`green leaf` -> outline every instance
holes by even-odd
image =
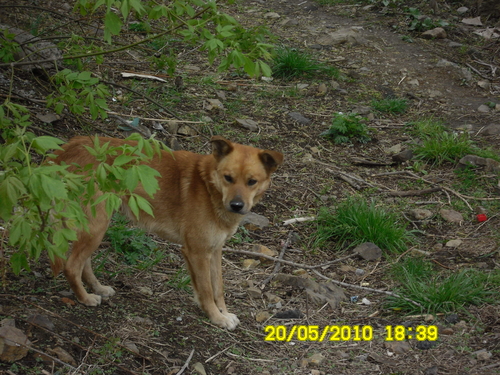
[[[154,217],[153,211],[152,210],[152,206],[150,202],[146,199],[138,195],[135,195],[138,207],[145,212],[150,215]]]
[[[62,149],[59,145],[64,143],[65,142],[61,140],[54,137],[48,136],[39,136],[34,139],[32,143],[32,147],[36,150],[42,154],[45,154],[47,151],[55,149],[58,150],[62,150]]]
[[[23,268],[29,271],[30,269],[27,258],[25,253],[21,251],[20,251],[13,253],[10,259],[11,264],[13,271],[17,276]]]
[[[105,17],[105,21],[104,22],[105,26],[105,30],[114,35],[118,35],[120,33],[122,25],[122,21],[121,20],[117,15],[112,12],[108,12]],[[109,35],[109,40],[105,40],[109,42],[111,41],[111,40],[110,36]]]
[[[143,187],[147,194],[151,197],[155,194],[159,187],[158,181],[156,177],[161,177],[161,174],[156,170],[146,165],[139,165],[137,168],[139,179]]]
[[[51,177],[44,174],[42,174],[41,177],[42,188],[49,199],[67,199],[67,192],[65,184],[60,180]]]

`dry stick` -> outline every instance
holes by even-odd
[[[279,260],[275,262],[275,266],[270,276],[264,280],[259,284],[262,288],[263,287],[270,281],[271,281],[278,272],[281,267],[281,260],[283,259],[285,251],[290,245],[291,239],[294,232],[290,231],[287,239],[282,248],[278,258]]]
[[[227,248],[223,248],[224,251],[243,254],[268,259],[276,262],[280,262],[286,264],[301,268],[309,269],[310,270],[319,276],[324,279],[345,287],[369,291],[384,294],[398,298],[400,298],[412,303],[417,306],[422,308],[423,306],[417,302],[392,292],[360,286],[346,283],[335,280],[323,275],[315,269],[324,265],[314,266],[306,265],[280,259],[270,256],[244,250],[238,250]],[[341,258],[343,259],[338,259],[338,261],[345,259],[346,258]],[[348,256],[350,257],[354,255]]]
[[[176,375],[179,375],[183,373],[184,371],[188,366],[194,354],[195,349],[192,349],[192,350],[186,362]]]

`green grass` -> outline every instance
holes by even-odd
[[[429,262],[417,259],[408,259],[402,264],[397,264],[393,267],[392,276],[402,285],[396,292],[400,295],[418,303],[423,307],[417,306],[410,302],[399,298],[391,297],[387,298],[385,305],[388,309],[400,310],[410,313],[446,313],[463,309],[466,305],[480,305],[486,303],[495,304],[499,302],[496,298],[500,284],[500,271],[496,270],[492,273],[487,273],[472,269],[467,269],[443,275],[439,275],[432,271],[432,267]]]
[[[337,248],[341,248],[345,246],[356,246],[365,242],[373,242],[383,250],[386,254],[391,253],[399,253],[406,250],[408,244],[413,242],[414,238],[411,232],[409,232],[396,214],[377,207],[373,201],[369,203],[362,197],[358,196],[353,196],[338,204],[334,212],[326,208],[320,209],[317,221],[317,229],[315,237],[315,245],[320,246],[325,245],[326,242],[331,240],[337,243]]]
[[[115,214],[111,225],[106,234],[106,238],[111,242],[111,246],[118,254],[122,255],[126,263],[130,265],[134,265],[142,269],[148,268],[162,260],[166,256],[158,247],[156,243],[148,236],[144,230],[134,227],[129,227],[127,218],[120,214]]]
[[[347,115],[339,113],[335,115],[332,121],[332,124],[329,129],[321,134],[321,135],[334,141],[335,144],[352,143],[356,141],[361,143],[365,143],[371,141],[370,131],[366,124],[362,123],[363,119],[358,116],[353,114]]]
[[[287,80],[303,76],[310,77],[317,75],[324,75],[337,78],[339,76],[339,72],[336,68],[316,61],[310,54],[293,48],[282,47],[277,49],[272,66],[272,75],[276,78],[287,79]]]
[[[372,107],[377,111],[385,113],[400,114],[406,112],[407,106],[407,102],[405,99],[397,98],[390,99],[372,100]]]

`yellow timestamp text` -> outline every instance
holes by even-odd
[[[264,341],[274,341],[289,342],[293,340],[317,342],[329,341],[336,342],[359,341],[372,341],[374,338],[374,328],[370,325],[329,325],[322,328],[316,325],[296,325],[288,327],[284,325],[269,325],[264,328],[265,335]],[[400,325],[394,326],[385,326],[385,334],[383,338],[386,341],[402,341],[415,339],[419,341],[436,341],[438,338],[438,327],[431,325],[427,326],[421,325],[414,327],[407,327]]]

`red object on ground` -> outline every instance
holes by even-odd
[[[477,217],[478,222],[483,222],[487,220],[487,218],[486,214],[478,214]]]

